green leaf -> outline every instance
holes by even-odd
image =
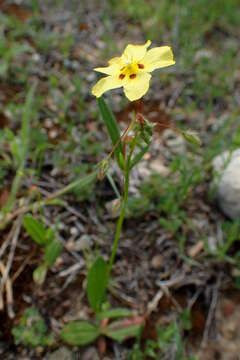
[[[123,148],[122,143],[120,139],[120,133],[118,125],[116,120],[111,110],[106,103],[103,98],[104,97],[101,97],[97,99],[98,104],[102,117],[112,142],[112,145],[115,146],[115,144],[119,142],[119,143],[114,152],[117,161],[120,168],[123,168],[123,165],[120,154],[123,154]]]
[[[96,182],[98,175],[98,170],[94,170],[93,172],[83,177],[72,182],[61,190],[60,190],[56,193],[56,197],[62,196],[68,193],[77,189],[78,191],[82,191],[88,189],[95,180]]]
[[[28,153],[29,143],[30,125],[30,121],[31,121],[33,117],[34,109],[35,91],[36,85],[33,85],[30,89],[27,94],[26,101],[24,105],[22,117],[22,126],[20,131],[21,143],[21,149],[22,163],[26,158]]]
[[[104,311],[100,312],[97,316],[98,319],[101,320],[108,318],[109,319],[125,317],[131,317],[133,314],[132,310],[127,309],[123,308],[114,308],[116,309],[111,309]]]
[[[34,241],[38,244],[42,246],[43,246],[46,244],[47,236],[47,230],[43,224],[37,220],[31,215],[26,215],[24,216],[23,225],[24,227],[27,232]]]
[[[191,315],[191,313],[189,309],[184,309],[180,315],[180,319],[182,328],[185,330],[191,330],[192,326]]]
[[[134,157],[131,161],[130,164],[130,169],[132,169],[143,157],[148,150],[150,145],[150,144],[146,146],[141,149]]]
[[[86,345],[94,341],[98,337],[100,333],[99,329],[95,326],[85,321],[77,321],[69,323],[65,326],[61,333],[61,336],[68,344],[78,346],[82,345]]]
[[[49,267],[51,267],[55,262],[57,258],[60,254],[62,250],[62,245],[59,240],[54,239],[46,246],[45,251],[45,255],[44,257],[46,266]]]
[[[51,242],[55,240],[56,234],[56,233],[55,229],[49,228],[47,228],[46,234],[45,245],[47,245],[51,243]]]
[[[199,146],[201,145],[201,141],[197,134],[194,132],[190,130],[186,130],[188,131],[181,131],[181,133],[185,140],[190,143],[194,145]]]
[[[108,280],[108,268],[107,264],[103,258],[102,257],[98,257],[92,265],[88,272],[87,279],[87,294],[89,303],[92,308],[95,312],[99,312],[101,309],[102,303],[103,303],[105,299],[106,291]]]
[[[0,76],[5,76],[7,72],[8,68],[8,62],[1,62],[0,65]]]
[[[34,282],[38,284],[39,285],[43,284],[43,283],[45,280],[47,272],[47,266],[44,264],[41,265],[34,270],[33,274],[33,278]]]
[[[123,327],[122,322],[115,321],[105,328],[103,330],[103,334],[108,337],[114,340],[121,342],[125,340],[126,339],[133,337],[137,337],[141,328],[141,324],[136,324],[124,326]]]

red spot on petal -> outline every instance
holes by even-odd
[[[144,65],[142,64],[138,64],[138,68],[141,69],[145,68],[144,67]]]
[[[131,79],[132,79],[136,78],[136,74],[132,74],[128,77]]]
[[[119,79],[122,79],[120,80],[124,79],[125,75],[124,74],[120,74],[119,77]]]

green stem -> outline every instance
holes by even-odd
[[[109,266],[108,271],[109,277],[115,260],[117,248],[118,247],[119,239],[121,234],[123,222],[124,220],[127,203],[128,198],[129,184],[130,170],[128,166],[127,165],[126,170],[124,186],[124,192],[123,201],[119,218],[118,220],[116,232],[111,255],[109,262]]]
[[[136,134],[132,144],[130,152],[127,158],[126,164],[125,177],[124,186],[124,190],[123,201],[119,218],[118,220],[116,232],[111,255],[109,262],[108,269],[108,280],[110,277],[110,275],[115,259],[120,236],[122,231],[122,227],[125,215],[126,208],[127,204],[129,190],[130,172],[132,167],[131,166],[131,160],[137,141],[137,134]]]
[[[21,183],[24,173],[23,174],[24,168],[24,162],[18,169],[15,177],[13,181],[13,182],[10,194],[8,200],[6,204],[2,209],[2,213],[6,215],[7,214],[11,211],[14,205],[17,193],[21,184]]]

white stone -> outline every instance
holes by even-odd
[[[84,353],[83,354],[81,358],[83,360],[100,360],[100,358],[96,349],[97,348],[92,347],[88,347]]]
[[[152,171],[157,173],[162,176],[168,176],[170,173],[170,168],[163,164],[163,161],[162,163],[161,159],[158,158],[150,162],[149,166]]]
[[[87,234],[83,234],[78,240],[74,241],[73,251],[80,251],[90,249],[92,245],[93,241],[91,237]]]
[[[215,173],[214,186],[216,186],[216,199],[219,206],[223,213],[227,216],[232,219],[240,219],[240,149],[238,149],[232,152],[227,151],[216,157],[213,161],[213,166]]]

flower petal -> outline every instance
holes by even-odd
[[[122,62],[122,61],[121,57],[115,57],[111,59],[107,62],[111,65],[114,64],[121,64]]]
[[[161,47],[157,47],[153,48],[148,51],[147,52],[143,59],[141,60],[145,67],[144,70],[150,72],[158,68],[166,67],[175,64],[175,61],[174,61],[172,49],[168,46],[163,46]]]
[[[94,72],[95,71],[105,74],[110,75],[115,75],[120,69],[118,65],[117,64],[113,64],[107,67],[104,67],[94,68]]]
[[[123,80],[119,79],[119,77],[117,76],[108,76],[101,79],[93,86],[92,90],[92,94],[97,97],[99,97],[105,92],[109,90],[121,87],[123,84]]]
[[[145,95],[149,88],[149,82],[152,76],[148,73],[138,73],[135,79],[130,79],[124,86],[124,92],[126,96],[130,101],[134,101],[139,99],[143,96]]]
[[[147,49],[151,44],[151,41],[149,40],[143,45],[135,45],[129,44],[125,49],[122,56],[123,61],[126,63],[127,61],[132,62],[136,62],[142,59],[146,53]]]

